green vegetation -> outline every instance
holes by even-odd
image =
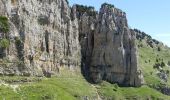
[[[107,5],[109,8],[114,8],[114,5],[106,3],[102,4],[102,7]]]
[[[20,99],[27,100],[81,100],[88,97],[91,100],[98,97],[111,100],[126,100],[124,99],[130,100],[134,99],[139,100],[166,100],[170,99],[170,97],[164,95],[154,89],[151,88],[147,86],[143,86],[139,88],[129,87],[120,87],[116,84],[111,84],[107,82],[104,82],[100,84],[96,85],[88,83],[87,81],[79,76],[80,77],[65,77],[41,78],[23,77],[16,76],[12,77],[1,77],[0,79],[5,80],[8,82],[8,80],[13,80],[14,83],[8,86],[6,85],[0,85],[0,99],[11,100],[22,100]],[[27,81],[18,81],[16,80],[26,80],[27,78]],[[13,88],[16,87],[17,85],[17,88]]]
[[[9,31],[9,27],[8,18],[4,16],[0,16],[0,32],[7,33]]]
[[[11,100],[21,100],[19,99],[28,100],[81,100],[87,98],[91,100],[95,98],[99,97],[103,99],[116,100],[169,100],[170,96],[167,96],[163,94],[157,90],[155,89],[165,86],[170,86],[170,78],[168,77],[167,81],[165,81],[158,76],[158,72],[159,73],[165,72],[169,77],[169,72],[170,70],[168,66],[170,62],[170,50],[169,48],[164,46],[160,43],[154,42],[147,42],[148,40],[152,38],[146,37],[145,36],[137,40],[138,45],[139,49],[138,48],[139,54],[139,64],[144,75],[145,81],[146,81],[146,85],[137,88],[133,87],[120,87],[116,84],[111,84],[107,82],[103,82],[99,84],[91,84],[87,82],[81,74],[80,71],[71,71],[63,67],[59,68],[60,72],[56,77],[48,78],[23,77],[16,76],[10,77],[1,77],[0,80],[1,80],[9,84],[18,85],[18,87],[14,90],[15,89],[9,86],[1,85],[0,86],[0,99]],[[19,38],[15,38],[16,43],[20,45],[21,41]],[[160,51],[159,52],[158,47],[160,47]]]
[[[95,87],[97,88],[99,93],[101,96],[106,98],[110,100],[165,100],[170,99],[170,97],[164,95],[156,90],[151,88],[147,86],[143,86],[138,88],[132,87],[119,87],[115,84],[112,84],[105,82],[104,82],[99,85]]]
[[[20,45],[22,44],[22,40],[18,37],[15,37],[15,44],[19,46]]]
[[[13,89],[6,86],[0,87],[0,91],[7,91],[5,92],[0,92],[0,97],[6,98],[4,99],[6,100],[10,100],[12,99],[10,98],[15,98],[11,100],[17,100],[23,99],[26,100],[79,100],[82,98],[88,96],[86,97],[92,98],[96,96],[94,89],[85,79],[79,77],[75,78],[68,77],[68,78],[55,77],[51,78],[48,78],[50,79],[44,78],[42,79],[30,78],[28,82],[25,81],[26,83],[19,84],[19,89],[18,87],[16,91],[13,91]],[[17,80],[28,80],[28,78],[24,77],[18,77],[14,76],[16,77],[2,77],[1,79],[6,81],[13,80],[13,82],[17,82]],[[32,80],[33,80],[33,82],[29,81]],[[39,80],[40,81],[35,81],[35,80]],[[27,83],[30,82],[32,83]]]
[[[164,86],[170,86],[170,72],[169,74],[170,69],[168,65],[168,62],[170,58],[170,48],[169,48],[165,46],[161,43],[153,39],[148,35],[145,35],[144,31],[143,33],[142,31],[142,35],[140,31],[140,35],[137,35],[138,40],[137,41],[138,45],[139,59],[139,63],[140,67],[142,70],[146,84],[152,88],[156,88]],[[149,41],[151,42],[148,42]]]
[[[94,7],[89,6],[88,8],[88,6],[78,5],[77,3],[76,7],[78,14],[79,17],[85,13],[90,16],[94,17],[95,18],[97,13],[94,8]]]
[[[10,44],[10,41],[7,39],[4,38],[0,40],[0,47],[4,48],[8,48]]]
[[[143,86],[138,88],[132,87],[120,87],[116,84],[111,84],[105,81],[99,84],[91,84],[86,81],[80,73],[79,71],[75,71],[71,72],[70,70],[62,69],[60,69],[60,73],[58,76],[50,78],[46,78],[28,77],[15,76],[11,77],[0,77],[0,81],[1,80],[9,84],[11,84],[11,86],[0,85],[0,99],[11,100],[21,100],[19,99],[28,100],[81,100],[87,98],[89,98],[89,100],[93,100],[98,97],[103,99],[112,100],[133,100],[131,99],[140,100],[166,100],[170,99],[170,97],[165,95],[164,95],[156,90],[151,88],[147,86]],[[17,89],[13,87],[18,86]]]

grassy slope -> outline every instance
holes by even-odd
[[[135,99],[140,100],[163,100],[161,99],[165,100],[170,99],[170,97],[164,95],[154,89],[150,88],[147,86],[143,86],[139,88],[129,87],[117,87],[117,85],[115,85],[104,82],[105,83],[101,83],[103,84],[97,87],[99,92],[102,95],[100,96],[104,96],[112,100],[130,100],[134,99],[137,100]]]
[[[40,82],[23,84],[19,87],[15,93],[13,90],[14,89],[4,86],[0,86],[0,98],[1,100],[5,98],[5,100],[21,100],[19,99],[28,100],[80,100],[86,97],[87,96],[92,99],[97,97],[96,94],[95,88],[96,86],[96,89],[101,98],[105,99],[118,100],[125,100],[125,98],[128,99],[136,98],[139,100],[145,100],[151,98],[158,99],[163,99],[165,100],[170,99],[169,97],[164,95],[157,91],[146,86],[143,86],[139,88],[128,87],[121,87],[121,88],[116,85],[107,83],[108,82],[104,82],[99,85],[92,86],[83,79],[76,79],[53,78],[49,79],[44,79],[41,81]]]
[[[4,99],[7,100],[57,100],[82,100],[87,97],[91,99],[89,100],[94,100],[94,98],[97,98],[97,94],[101,96],[99,97],[105,100],[125,100],[125,99],[129,100],[137,98],[135,99],[139,100],[154,99],[162,100],[161,99],[165,100],[170,99],[170,97],[166,96],[155,90],[150,88],[147,86],[143,86],[139,88],[127,87],[119,87],[119,86],[115,84],[111,84],[106,82],[96,85],[88,83],[81,75],[77,73],[76,75],[70,72],[67,72],[67,75],[65,74],[61,76],[57,77],[49,78],[42,78],[41,82],[36,80],[40,80],[36,78],[28,78],[34,82],[28,83],[24,83],[20,84],[19,88],[17,88],[15,92],[11,87],[3,86],[5,85],[0,86],[0,100]],[[11,83],[12,81],[21,80],[25,80],[26,77],[1,77],[0,79]]]
[[[148,85],[153,84],[166,83],[165,84],[170,85],[170,79],[165,83],[165,82],[161,81],[161,79],[157,76],[157,72],[159,72],[158,69],[154,69],[153,66],[156,62],[156,59],[163,59],[163,61],[166,65],[170,59],[170,49],[162,45],[159,45],[160,48],[161,46],[161,51],[158,51],[158,46],[156,46],[153,48],[149,47],[145,41],[145,40],[142,41],[138,41],[138,44],[142,44],[143,46],[138,49],[139,53],[139,62],[140,68],[141,68],[144,75],[145,80]],[[163,66],[163,70],[170,70],[170,66],[169,68],[167,65],[164,68]]]

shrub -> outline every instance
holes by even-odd
[[[168,66],[170,66],[170,61],[168,61]]]
[[[164,68],[165,64],[162,60],[161,65],[162,68],[163,66]]]
[[[102,4],[102,7],[107,5],[109,8],[114,8],[114,5],[106,3]]]
[[[94,7],[88,6],[78,5],[77,3],[76,7],[78,14],[78,16],[80,16],[84,14],[86,11],[87,15],[94,17],[96,17],[97,12],[94,10]]]
[[[4,48],[8,48],[10,44],[9,40],[7,39],[1,39],[0,42],[0,47]]]
[[[9,27],[8,18],[3,16],[0,16],[0,31],[6,33],[9,31]]]
[[[162,48],[158,47],[158,51],[161,51],[161,49]]]
[[[166,74],[169,74],[169,70],[166,70]]]
[[[160,63],[155,63],[153,67],[155,69],[159,69],[160,65],[161,67]]]
[[[15,42],[18,47],[22,42],[20,38],[19,37],[15,37]]]

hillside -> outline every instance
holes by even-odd
[[[114,6],[115,5],[105,3],[101,5],[99,12],[95,11],[95,8],[76,4],[71,7],[70,8],[68,0],[50,0],[49,2],[40,0],[31,0],[27,1],[21,0],[0,0],[0,99],[5,100],[133,100],[170,100],[170,74],[170,48],[143,32],[137,29],[129,29],[126,17],[126,13]]]
[[[151,87],[155,88],[160,91],[161,91],[166,94],[169,94],[169,84],[170,80],[169,76],[170,64],[169,66],[170,54],[170,48],[165,45],[161,42],[154,39],[152,39],[152,37],[143,32],[141,32],[138,30],[136,30],[137,34],[138,49],[139,55],[139,60],[140,68],[142,68],[142,69],[147,86],[148,84]]]
[[[61,75],[61,76],[51,78],[47,78],[27,77],[21,77],[17,76],[9,77],[1,77],[2,83],[1,81],[0,92],[0,99],[13,100],[23,99],[26,100],[77,100],[106,100],[129,100],[133,99],[142,100],[148,100],[146,99],[153,100],[166,100],[170,99],[170,97],[165,95],[164,95],[158,91],[146,85],[137,88],[133,87],[120,87],[116,84],[111,84],[107,82],[103,82],[99,84],[91,84],[86,81],[81,75],[77,73],[76,75],[72,73],[68,72],[67,72],[67,76],[65,71],[62,71],[65,73]]]

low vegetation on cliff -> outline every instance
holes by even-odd
[[[9,31],[9,27],[8,18],[4,16],[0,16],[0,32],[8,33],[7,32]]]
[[[97,14],[97,11],[95,11],[95,8],[91,6],[87,6],[81,5],[76,4],[76,9],[79,17],[80,16],[81,16],[86,13],[88,16],[91,16],[95,18]]]

